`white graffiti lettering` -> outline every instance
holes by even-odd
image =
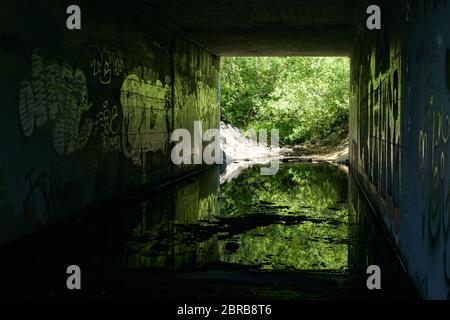
[[[145,154],[150,151],[163,151],[167,150],[168,144],[168,131],[167,124],[168,114],[167,114],[170,91],[170,87],[166,84],[164,87],[159,79],[154,83],[140,79],[136,74],[130,74],[125,80],[122,86],[120,99],[123,112],[122,137],[122,146],[125,156],[133,160],[134,164],[143,166]]]
[[[125,69],[123,54],[120,50],[116,52],[112,52],[108,50],[104,49],[100,49],[95,46],[90,47],[91,52],[90,67],[94,78],[98,78],[101,84],[110,84],[113,76],[118,77],[122,75]]]
[[[31,54],[31,79],[22,81],[19,96],[19,118],[23,134],[27,137],[31,137],[37,129],[46,127],[50,129],[55,149],[59,155],[70,154],[84,147],[90,136],[92,125],[92,120],[86,119],[81,123],[83,113],[90,109],[91,105],[88,101],[88,94],[85,75],[80,69],[74,69],[67,63],[60,64],[52,60],[46,62],[40,53],[40,49],[35,49]]]

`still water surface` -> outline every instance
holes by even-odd
[[[102,298],[117,297],[168,299],[329,299],[413,298],[417,297],[379,223],[352,175],[332,164],[285,164],[275,176],[262,176],[258,167],[249,168],[236,178],[220,186],[220,168],[211,168],[144,197],[111,210],[104,210],[47,234],[3,250],[0,257],[3,261],[1,281],[5,284],[1,296],[58,297]],[[83,272],[83,291],[69,293],[65,287],[65,268],[72,264],[78,264]],[[369,291],[366,286],[366,268],[372,264],[380,265],[382,272],[382,291]],[[32,265],[40,277],[30,276],[26,266]]]

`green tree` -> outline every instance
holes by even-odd
[[[245,130],[251,128],[258,129],[279,129],[281,141],[289,144],[305,142],[332,141],[345,136],[348,132],[349,70],[349,59],[342,57],[242,57],[222,58],[221,71],[221,108],[222,120]]]

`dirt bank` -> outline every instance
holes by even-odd
[[[285,153],[281,158],[283,162],[307,161],[310,162],[331,162],[341,164],[348,164],[349,152],[349,146],[348,137],[336,144],[332,145],[308,144],[304,144],[292,147],[289,152]]]

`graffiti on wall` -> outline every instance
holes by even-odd
[[[109,50],[95,46],[90,46],[90,66],[93,78],[98,80],[102,84],[106,85],[110,84],[113,77],[122,77],[125,70],[125,64],[123,54],[120,50],[115,51]]]
[[[145,81],[135,74],[129,74],[122,84],[120,99],[123,114],[122,133],[122,148],[124,153],[127,158],[132,159],[134,164],[142,166],[145,162],[145,157],[148,152],[166,151],[168,147],[168,113],[170,106],[170,86],[167,84],[163,85],[159,79],[155,82]]]
[[[448,246],[450,242],[450,177],[448,171],[448,155],[450,127],[450,118],[449,113],[445,111],[445,102],[439,102],[442,97],[437,82],[434,81],[432,86],[427,86],[428,96],[424,110],[425,115],[421,119],[421,125],[419,129],[417,150],[419,169],[420,194],[419,198],[422,238],[429,248],[435,252],[435,256],[443,260],[443,270],[446,281],[450,286],[450,256],[448,252]],[[437,59],[435,63],[444,63],[445,83],[440,87],[448,90],[449,51],[447,48],[442,59]],[[431,78],[431,67],[428,72]]]
[[[174,108],[175,128],[193,128],[193,122],[201,119],[204,131],[210,128],[217,128],[218,124],[218,100],[215,80],[218,78],[218,71],[215,67],[211,56],[207,55],[203,55],[195,56],[184,53],[180,49],[180,53],[175,56],[175,64],[176,68],[174,88],[176,100]]]
[[[216,93],[215,88],[210,87],[202,81],[197,81],[195,84],[195,90],[191,91],[186,88],[186,80],[176,75],[175,84],[175,94],[177,98],[175,108],[175,113],[176,127],[182,127],[187,123],[192,123],[202,118],[205,128],[215,128],[217,120],[216,103]]]
[[[101,148],[103,153],[118,152],[122,151],[121,138],[121,118],[120,111],[117,105],[112,103],[107,100],[104,100],[102,106],[101,111],[98,112],[95,119],[95,134],[98,139]]]
[[[56,212],[57,204],[60,199],[67,199],[71,197],[82,198],[82,188],[81,177],[76,174],[81,165],[79,159],[58,159],[50,165],[50,169],[45,169],[31,168],[24,177],[24,192],[22,218],[23,222],[28,223],[31,221],[39,221],[48,222],[54,219],[54,215]]]
[[[34,168],[29,171],[25,177],[25,183],[27,186],[27,192],[24,200],[24,204],[25,208],[34,212],[36,211],[36,201],[42,200],[43,211],[47,215],[42,218],[48,222],[51,218],[50,214],[54,212],[55,204],[55,198],[53,184],[53,180],[51,176],[45,172],[37,173]]]
[[[399,213],[400,181],[400,110],[401,99],[399,86],[400,82],[400,52],[396,43],[390,39],[388,31],[384,30],[372,42],[368,41],[361,44],[359,62],[353,85],[353,93],[356,97],[358,134],[357,139],[357,144],[352,147],[354,154],[351,155],[357,158],[358,170],[372,185],[385,203],[396,233],[398,234],[400,219]],[[365,43],[372,43],[374,50],[370,44],[367,48]]]
[[[54,60],[48,60],[42,57],[40,49],[34,49],[31,54],[31,73],[30,78],[21,82],[19,97],[19,105],[18,109],[20,124],[23,133],[27,138],[40,131],[50,131],[56,152],[60,155],[68,155],[83,148],[90,137],[92,126],[92,119],[83,119],[83,114],[92,107],[88,100],[88,93],[85,75],[81,70],[66,63],[59,63]]]
[[[438,241],[441,231],[447,239],[449,232],[450,187],[448,176],[446,172],[447,148],[450,126],[449,114],[433,110],[433,98],[431,98],[427,106],[427,114],[426,125],[419,133],[419,143],[418,148],[421,185],[423,192],[423,203],[428,204],[426,208],[422,212],[423,234],[427,234],[434,245]]]
[[[164,162],[169,147],[171,126],[177,121],[173,118],[173,80],[170,76],[175,68],[175,50],[166,46],[157,47],[147,34],[144,39],[119,39],[120,47],[112,47],[110,42],[84,43],[77,36],[69,46],[57,36],[49,38],[44,29],[38,29],[32,32],[36,39],[29,38],[30,33],[20,30],[18,34],[0,32],[0,55],[6,57],[7,68],[5,72],[9,74],[16,70],[21,70],[18,81],[12,75],[13,96],[8,98],[17,117],[10,134],[15,140],[20,139],[18,148],[5,155],[8,167],[18,159],[16,172],[5,171],[3,164],[0,168],[0,208],[7,206],[8,213],[2,215],[3,228],[8,227],[0,242],[40,230],[42,226],[73,214],[100,199],[112,197],[128,188],[136,188],[147,182],[154,184],[168,181],[171,175],[181,174],[170,170],[169,158]],[[179,123],[185,125],[203,117],[212,118],[211,114],[218,114],[216,103],[210,104],[212,100],[216,101],[216,87],[205,80],[210,68],[208,59],[206,64],[185,64],[190,68],[179,81],[190,82],[182,85],[185,94],[192,97],[182,106],[185,117]],[[172,34],[171,39],[184,43],[187,59],[196,60],[198,56],[211,54]],[[70,60],[58,54],[70,52]],[[203,211],[208,212],[210,204],[205,202]],[[102,35],[92,34],[92,38],[102,39]],[[56,46],[50,44],[56,39]],[[161,42],[168,43],[166,37]]]
[[[408,142],[410,146],[407,153],[409,162],[407,168],[415,171],[408,174],[405,184],[405,194],[408,210],[405,214],[408,218],[410,227],[405,242],[411,244],[407,253],[413,276],[423,296],[427,298],[450,298],[450,257],[449,253],[450,243],[450,196],[449,153],[450,116],[448,111],[450,86],[450,52],[445,28],[450,7],[448,1],[438,1],[416,0],[411,2],[411,18],[409,22],[407,60],[406,68],[409,72],[406,84],[410,98],[410,106],[408,112]]]
[[[448,156],[450,127],[449,103],[450,83],[450,51],[447,47],[449,39],[445,31],[450,6],[448,1],[410,0],[407,4],[407,16],[405,29],[387,39],[388,45],[383,45],[384,41],[376,41],[376,35],[372,34],[360,41],[361,45],[353,52],[352,88],[355,101],[352,105],[351,110],[352,165],[374,188],[369,190],[371,194],[390,195],[389,185],[392,185],[392,203],[399,203],[397,193],[401,184],[401,206],[404,229],[401,233],[391,230],[399,245],[402,257],[410,275],[425,298],[450,298],[450,231],[450,181]],[[386,63],[380,63],[375,53],[391,47]],[[401,55],[396,54],[392,47],[399,38],[402,46]],[[394,27],[398,21],[390,22],[386,30],[402,30]],[[400,156],[403,152],[404,163],[400,163]],[[368,42],[372,48],[363,48]],[[401,134],[404,145],[401,147]],[[376,71],[377,65],[381,72]]]

